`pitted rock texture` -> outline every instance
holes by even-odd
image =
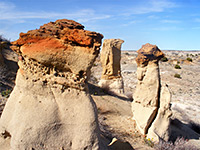
[[[148,43],[144,45],[143,44],[142,48],[137,51],[138,55],[136,59],[136,61],[138,66],[147,66],[149,62],[158,62],[160,59],[164,57],[164,53],[155,45],[152,45]]]
[[[90,73],[90,69],[98,54],[103,36],[98,33],[83,30],[84,27],[75,21],[63,19],[43,25],[37,30],[33,30],[26,33],[20,34],[20,38],[17,41],[13,42],[14,46],[12,47],[19,55],[19,68],[14,89],[10,96],[2,114],[0,121],[0,149],[9,150],[23,150],[28,149],[41,150],[53,150],[57,149],[72,150],[86,149],[89,150],[106,149],[101,141],[100,136],[98,123],[96,106],[87,89],[87,78]]]
[[[160,137],[167,140],[169,137],[169,128],[170,120],[169,122],[171,112],[169,102],[170,104],[170,94],[165,87],[161,88],[161,83],[160,79],[159,66],[158,62],[164,55],[156,45],[152,45],[148,43],[144,45],[143,44],[142,48],[137,51],[138,55],[136,59],[137,65],[137,77],[138,81],[135,92],[133,96],[134,101],[132,103],[132,107],[133,117],[136,121],[137,125],[139,129],[142,134],[148,134],[149,132],[149,128],[151,128],[151,135],[148,137],[153,137],[155,138],[154,139],[158,141],[158,137]],[[162,126],[163,127],[158,127],[158,122],[160,122],[162,121],[164,122]],[[165,90],[165,94],[163,94],[163,89]],[[168,111],[170,113],[164,113]],[[155,128],[157,128],[156,131],[155,130]],[[155,137],[156,135],[157,137],[156,139]],[[154,131],[156,132],[155,134]]]
[[[13,50],[21,54],[26,56],[31,59],[33,59],[42,64],[49,66],[53,66],[64,71],[69,71],[76,74],[81,71],[85,72],[91,68],[91,64],[94,60],[98,53],[101,45],[101,39],[104,37],[101,34],[94,32],[83,30],[84,26],[72,20],[62,19],[63,20],[58,20],[54,22],[51,22],[40,27],[40,29],[28,31],[27,33],[20,33],[20,37],[17,41],[13,42]]]
[[[116,93],[122,93],[124,92],[123,81],[121,74],[121,68],[120,64],[121,56],[121,46],[124,41],[120,39],[105,39],[103,43],[103,45],[101,53],[101,62],[103,70],[102,73],[101,79],[99,83],[99,86],[111,92]]]

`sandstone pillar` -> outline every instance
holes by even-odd
[[[109,92],[117,94],[123,94],[124,92],[123,80],[121,74],[120,62],[121,58],[121,46],[124,41],[119,39],[105,39],[103,43],[103,45],[101,53],[101,62],[103,70],[102,73],[101,79],[99,83],[99,86],[105,89]]]
[[[138,83],[135,92],[133,96],[134,100],[132,103],[132,108],[133,116],[140,131],[144,135],[149,133],[148,131],[151,126],[154,125],[156,117],[160,115],[161,111],[163,114],[163,110],[169,110],[169,101],[171,101],[167,97],[169,93],[164,92],[168,94],[164,94],[161,91],[160,77],[159,70],[159,66],[158,62],[164,55],[156,45],[146,44],[142,46],[142,48],[137,51],[138,55],[136,59],[137,65],[137,75]],[[157,130],[161,130],[165,131],[168,130],[164,128],[163,128]],[[165,100],[167,101],[163,103],[168,103],[166,104],[162,104]],[[169,127],[169,121],[167,125],[167,128]],[[167,120],[169,120],[169,115],[168,118]],[[159,134],[158,132],[158,136],[160,136]],[[162,99],[161,97],[162,94]],[[166,108],[164,107],[167,106]],[[160,117],[161,118],[164,116]]]
[[[43,25],[39,29],[29,31],[26,33],[21,33],[20,37],[17,41],[13,42],[14,46],[11,48],[19,54],[19,68],[16,80],[16,85],[8,100],[0,120],[0,131],[1,135],[0,140],[0,149],[9,150],[62,150],[77,150],[84,149],[91,150],[104,149],[100,139],[96,106],[93,100],[87,90],[87,76],[89,73],[94,61],[98,54],[103,36],[101,34],[84,30],[84,26],[72,20],[63,19]]]

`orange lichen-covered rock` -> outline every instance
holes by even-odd
[[[50,65],[55,67],[58,69],[67,70],[76,73],[80,72],[81,70],[85,72],[90,66],[90,62],[94,60],[99,52],[103,35],[98,33],[84,30],[84,26],[72,20],[63,19],[59,20],[45,24],[38,29],[29,31],[26,33],[21,33],[20,38],[16,41],[11,44],[13,44],[12,49],[17,52],[21,55],[35,60],[42,64],[46,65]]]
[[[137,55],[136,61],[138,66],[142,65],[146,66],[147,65],[149,61],[157,60],[157,61],[164,57],[164,53],[155,45],[152,45],[148,43],[144,45],[143,44],[142,48],[137,51],[138,53],[138,57]]]

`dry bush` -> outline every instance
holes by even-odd
[[[176,64],[174,68],[177,69],[181,69],[180,65]]]
[[[171,142],[161,141],[157,144],[154,145],[155,150],[199,150],[198,148],[193,145],[189,144],[188,141],[183,138],[177,138],[175,142],[173,143]]]
[[[176,73],[174,76],[176,78],[177,78],[181,79],[181,75]]]

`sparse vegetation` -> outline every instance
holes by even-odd
[[[8,40],[1,35],[0,36],[0,42],[7,41],[5,42],[9,42],[9,40]]]
[[[174,68],[177,69],[181,69],[181,66],[177,64],[176,64]]]
[[[192,54],[189,55],[192,57],[194,57],[194,55]]]
[[[145,138],[144,137],[144,141],[148,146],[153,147],[154,147],[154,144],[153,139],[147,138],[149,139]]]
[[[167,62],[168,60],[168,58],[166,57],[164,57],[160,60],[163,62]]]
[[[181,79],[181,75],[176,73],[174,76],[176,78],[177,78]]]
[[[183,138],[177,138],[175,142],[174,143],[170,142],[160,141],[157,145],[156,143],[154,147],[155,149],[156,150],[198,150],[196,147],[190,144],[188,144],[188,141]]]
[[[128,56],[131,55],[127,52],[124,54]]]
[[[10,96],[11,90],[12,89],[7,89],[1,92],[1,94],[2,96],[8,98]]]
[[[193,61],[192,58],[188,57],[187,58],[186,60],[192,62]]]

